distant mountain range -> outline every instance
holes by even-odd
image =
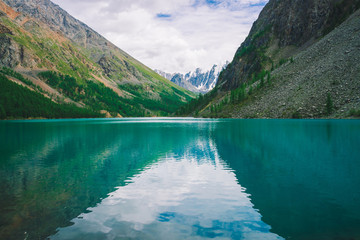
[[[117,47],[86,25],[73,17],[57,5],[48,0],[0,0],[0,68],[2,76],[1,81],[11,80],[61,105],[67,103],[108,116],[162,116],[170,114],[195,96],[193,93],[182,88],[162,77]],[[50,117],[34,112],[29,112],[30,116],[14,111],[11,106],[18,104],[17,108],[23,108],[14,99],[0,97],[0,110],[6,118],[33,117]],[[29,102],[26,98],[23,102]],[[27,110],[32,107],[27,106]]]
[[[204,71],[198,67],[194,72],[189,72],[185,74],[177,73],[172,73],[174,74],[164,72],[160,70],[154,70],[155,72],[169,80],[174,83],[190,91],[197,93],[203,93],[203,94],[208,92],[214,88],[218,79],[220,72],[227,66],[228,62],[222,66],[218,65],[214,65],[210,70],[202,72]]]

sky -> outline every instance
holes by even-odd
[[[120,48],[149,67],[171,73],[185,73],[200,68],[206,71],[216,64],[223,64],[227,61],[231,61],[237,49],[247,36],[253,23],[268,0],[51,0],[66,11],[92,28]]]

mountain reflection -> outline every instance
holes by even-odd
[[[153,118],[149,119],[104,119],[40,121],[0,121],[0,239],[44,239],[48,237],[56,239],[197,239],[207,238],[230,239],[320,239],[359,239],[360,235],[360,160],[360,121],[256,120],[229,120]]]
[[[219,124],[213,136],[220,156],[234,171],[238,180],[247,190],[251,196],[252,202],[260,211],[265,222],[271,225],[273,231],[287,239],[311,240],[328,239],[360,239],[360,173],[360,147],[360,121],[336,120],[239,120],[237,121],[230,121],[226,124]]]
[[[88,209],[89,213],[84,213],[72,220],[73,225],[65,228],[60,228],[57,234],[53,235],[50,239],[109,239],[124,238],[147,239],[190,239],[213,238],[240,239],[280,239],[282,238],[270,232],[270,226],[261,221],[261,214],[254,209],[249,197],[244,188],[239,185],[233,171],[227,167],[219,157],[216,147],[210,139],[206,139],[199,137],[182,148],[186,150],[182,154],[168,152],[166,157],[162,158],[128,180],[127,185],[118,187],[116,191],[112,192],[95,207]]]

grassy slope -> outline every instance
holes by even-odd
[[[113,88],[105,90],[113,96],[114,90],[117,96],[113,97],[113,101],[120,101],[120,103],[114,103],[107,104],[103,102],[98,104],[95,110],[104,110],[111,112],[114,117],[120,114],[123,116],[162,116],[170,114],[195,96],[194,94],[178,86],[163,78],[136,60],[126,54],[123,56],[115,52],[115,55],[122,58],[126,58],[134,72],[136,72],[138,79],[136,83],[115,81],[107,76],[99,65],[91,59],[91,51],[85,49],[65,38],[60,34],[50,30],[44,24],[33,19],[21,20],[13,20],[4,15],[0,19],[0,23],[11,31],[11,33],[0,33],[5,36],[12,39],[13,43],[20,49],[25,49],[25,61],[19,64],[33,73],[32,69],[39,71],[45,71],[49,70],[57,72],[64,76],[68,76],[75,79],[76,85],[73,92],[67,91],[56,85],[55,90],[61,94],[75,101],[80,100],[73,97],[78,93],[78,89],[83,89],[86,91],[89,87],[89,81],[97,84],[99,88],[107,88],[110,84]],[[117,79],[123,77],[124,79],[129,76],[128,69],[121,69],[116,72]],[[94,99],[94,97],[88,94],[84,94],[89,97],[81,102],[82,104]],[[127,107],[121,109],[114,109],[114,105],[123,105]],[[105,86],[95,79],[102,79],[102,82],[110,83]],[[128,111],[123,109],[133,109],[136,108],[136,111],[132,110]],[[93,107],[94,103],[87,106]],[[101,49],[97,49],[98,52],[101,53]],[[58,97],[57,101],[61,101]],[[46,82],[46,79],[41,79]],[[98,106],[102,105],[101,109]]]

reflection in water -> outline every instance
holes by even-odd
[[[157,239],[209,238],[240,239],[275,239],[283,237],[287,239],[360,239],[360,147],[360,121],[255,120],[162,119],[152,119],[93,120],[0,121],[0,239],[44,239],[49,236],[55,239],[114,239],[118,238]]]
[[[269,231],[271,227],[261,221],[261,214],[254,209],[248,195],[243,188],[239,185],[233,172],[225,166],[219,158],[215,148],[211,142],[198,139],[193,147],[185,147],[186,151],[184,155],[171,154],[146,168],[145,170],[131,178],[126,186],[120,187],[95,207],[88,209],[90,213],[83,213],[71,221],[75,224],[61,229],[51,239],[114,239],[120,237],[125,238],[148,239],[186,239],[215,238],[238,239],[282,239]]]
[[[293,239],[360,239],[360,148],[360,121],[336,120],[241,120],[229,122],[218,126],[214,134],[214,138],[217,145],[219,154],[229,165],[234,171],[238,180],[247,190],[251,195],[252,203],[260,210],[264,221],[272,226],[272,231],[286,238]]]
[[[197,134],[206,131],[202,122],[193,125],[177,123],[169,124],[162,122],[144,123],[140,122],[130,123],[126,121],[96,120],[47,120],[43,121],[6,121],[0,122],[0,183],[1,194],[0,201],[0,239],[43,239],[55,232],[57,228],[69,225],[69,221],[90,207],[94,206],[117,186],[125,185],[125,180],[137,173],[151,162],[156,161],[172,149],[176,149],[180,152],[183,146]]]

